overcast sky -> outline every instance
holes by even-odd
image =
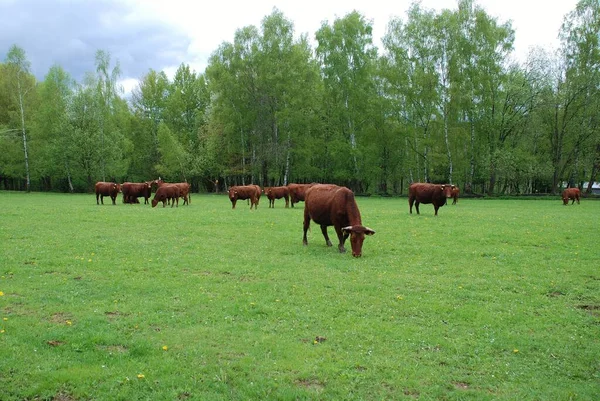
[[[128,92],[149,69],[166,72],[170,77],[181,63],[189,64],[197,72],[204,72],[209,56],[222,42],[232,42],[236,30],[249,25],[260,27],[262,19],[272,13],[275,6],[294,24],[296,37],[306,32],[311,40],[324,21],[332,22],[355,10],[373,22],[375,45],[382,50],[380,41],[391,18],[398,17],[405,19],[411,0],[303,0],[243,0],[239,1],[133,0],[0,0],[0,60],[4,61],[9,48],[14,44],[24,49],[36,78],[41,81],[54,63],[60,65],[77,80],[81,81],[86,71],[94,71],[94,56],[98,49],[109,51],[113,64],[118,59],[122,72],[122,82]],[[557,36],[564,16],[575,7],[577,0],[474,0],[501,23],[511,20],[516,36],[514,58],[524,61],[530,47],[538,45],[551,50],[558,46]],[[421,0],[421,7],[434,10],[456,9],[457,0]]]

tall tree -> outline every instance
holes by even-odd
[[[27,59],[25,51],[16,45],[13,45],[8,52],[5,60],[12,78],[14,95],[17,99],[20,118],[20,126],[22,138],[24,157],[26,181],[26,191],[29,192],[31,183],[29,161],[27,138],[27,133],[25,123],[25,108],[26,110],[25,100],[27,93],[34,87],[34,83],[30,78],[30,63]]]
[[[101,152],[101,172],[102,180],[106,181],[106,162],[110,155],[107,151],[108,147],[107,142],[113,139],[113,132],[112,117],[114,114],[114,103],[118,95],[117,82],[120,75],[120,67],[118,61],[111,71],[110,68],[110,54],[102,50],[98,50],[95,57],[96,69],[96,80],[97,84],[96,93],[99,110],[99,122],[101,145],[100,154]]]
[[[66,177],[68,190],[73,193],[72,165],[73,153],[77,151],[72,147],[72,139],[69,135],[69,128],[68,111],[72,99],[75,83],[66,71],[58,65],[54,65],[50,69],[40,87],[40,105],[35,117],[35,135],[32,144],[38,155],[34,161],[38,175],[46,182],[46,189],[51,189],[51,177],[62,179]]]
[[[368,139],[372,112],[371,103],[376,94],[374,82],[375,74],[375,64],[377,57],[377,48],[372,45],[372,22],[367,20],[359,13],[355,11],[342,18],[336,19],[331,26],[325,22],[315,35],[318,42],[316,54],[321,64],[326,96],[325,108],[328,114],[330,129],[342,135],[336,139],[341,147],[333,151],[338,152],[337,163],[333,179],[350,182],[358,190],[364,190],[363,185],[368,184],[364,178],[364,160],[361,156],[362,149],[361,142]]]
[[[131,172],[134,177],[140,177],[148,173],[155,174],[155,164],[159,157],[158,144],[158,130],[159,124],[165,120],[170,83],[165,73],[151,70],[140,80],[139,85],[133,89],[131,102],[136,123],[132,135],[132,140],[136,150],[132,156],[132,171]],[[173,115],[178,111],[173,110]]]
[[[557,167],[563,170],[572,169],[568,177],[564,177],[564,173],[554,173],[563,179],[582,181],[584,177],[577,172],[585,162],[582,158],[587,154],[593,154],[587,159],[590,165],[588,178],[589,182],[587,191],[591,193],[591,184],[596,178],[600,162],[600,99],[600,2],[593,0],[580,0],[574,9],[565,18],[560,33],[565,70],[564,78],[573,100],[571,109],[573,118],[565,122],[563,130],[568,137],[566,141],[572,140],[572,149],[562,161],[556,156]],[[587,149],[593,149],[593,152],[586,152]],[[556,179],[554,185],[558,184]]]

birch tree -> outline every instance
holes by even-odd
[[[20,127],[23,147],[26,181],[26,191],[29,192],[31,183],[30,173],[28,147],[28,139],[25,122],[26,122],[25,109],[26,109],[25,100],[27,93],[34,87],[32,82],[28,77],[30,73],[30,63],[27,59],[25,51],[16,45],[13,45],[8,52],[5,60],[9,68],[10,73],[12,77],[14,95],[17,99],[20,119]]]

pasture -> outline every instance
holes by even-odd
[[[563,206],[561,200],[459,200],[458,205],[444,205],[435,218],[432,205],[421,205],[421,215],[409,215],[407,198],[357,198],[364,223],[377,233],[365,239],[362,259],[338,253],[333,228],[328,228],[334,247],[326,248],[319,227],[312,223],[307,247],[302,246],[303,204],[288,210],[280,199],[271,210],[264,195],[257,210],[250,211],[244,200],[233,211],[226,195],[192,195],[191,205],[168,208],[121,204],[97,206],[94,195],[0,192],[0,399],[5,400],[381,400],[415,399],[478,400],[594,400],[600,393],[600,202],[583,199],[580,205]]]

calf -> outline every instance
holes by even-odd
[[[419,203],[429,204],[433,204],[436,217],[438,214],[438,209],[447,203],[447,198],[452,197],[452,190],[456,186],[449,184],[412,183],[409,188],[409,202],[410,212],[412,215],[412,208],[414,203],[417,214],[420,214],[419,209]]]
[[[322,233],[326,241],[327,246],[333,246],[328,236],[327,231],[327,226],[333,226],[337,234],[339,241],[338,249],[341,253],[345,252],[344,244],[349,235],[352,249],[352,255],[359,258],[362,254],[362,247],[365,235],[373,235],[375,231],[362,225],[360,212],[358,208],[352,191],[345,187],[327,184],[316,184],[307,190],[305,196],[304,222],[303,227],[304,232],[303,239],[303,244],[307,246],[307,231],[310,225],[311,218],[316,223],[320,225]]]
[[[576,200],[579,205],[580,203],[580,190],[577,188],[566,188],[562,193],[562,197],[563,203],[564,205],[568,205],[569,200],[573,200],[571,204],[574,204]]]
[[[453,200],[452,204],[454,205],[457,204],[458,199],[460,191],[458,186],[454,186],[454,187],[452,190],[452,196]]]
[[[285,198],[285,207],[288,208],[289,206],[289,190],[287,186],[281,186],[279,187],[273,187],[265,188],[265,194],[269,200],[269,208],[274,208],[274,201],[277,199]]]

